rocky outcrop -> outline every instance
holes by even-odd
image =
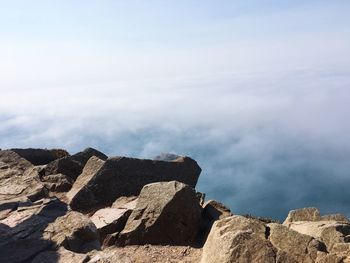
[[[43,185],[40,181],[39,177],[38,172],[34,166],[29,162],[23,158],[13,151],[6,150],[4,151],[0,151],[0,205],[5,205],[5,203],[15,203],[19,200],[23,200],[28,199],[34,201],[39,199],[45,196],[47,192]]]
[[[57,150],[53,161],[46,165],[51,150],[29,149],[21,149],[0,151],[0,262],[180,262],[256,262],[297,263],[350,263],[350,221],[342,214],[320,215],[317,208],[304,208],[291,211],[283,225],[272,219],[253,216],[254,215],[234,216],[226,206],[214,200],[205,201],[205,193],[196,192],[194,188],[201,170],[195,161],[187,157],[165,155],[158,158],[163,160],[145,160],[122,157],[109,158],[94,149],[89,148],[70,157],[65,150]]]
[[[118,235],[117,245],[144,244],[166,244],[189,245],[194,242],[200,224],[201,208],[196,197],[195,191],[190,187],[182,183],[175,181],[164,182],[149,184],[144,186],[137,201],[136,207],[131,214],[123,231]]]
[[[27,160],[34,165],[44,165],[49,163],[57,159],[69,156],[68,152],[62,149],[50,149],[52,150],[44,149],[36,149],[30,148],[22,149],[18,148],[14,148],[9,150],[16,152],[18,155]]]
[[[93,148],[88,148],[83,151],[75,154],[71,156],[68,156],[61,158],[49,163],[44,169],[43,172],[45,176],[55,174],[63,174],[70,177],[74,180],[81,174],[85,165],[89,159],[93,156],[97,157],[104,160],[108,158],[106,155]]]
[[[103,207],[110,206],[119,196],[131,196],[139,194],[143,186],[150,183],[175,180],[187,184],[192,187],[196,185],[201,169],[195,161],[188,157],[182,157],[170,162],[162,161],[135,159],[136,158],[116,157],[108,159],[104,162],[93,159],[87,163],[87,167],[74,184],[71,191],[67,195],[70,201],[70,205],[74,210],[86,213]]]

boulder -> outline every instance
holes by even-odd
[[[278,250],[283,252],[285,258],[291,258],[288,260],[299,262],[315,262],[319,252],[326,252],[326,249],[323,243],[320,242],[310,236],[299,233],[283,225],[275,223],[268,224],[269,232],[269,240]]]
[[[56,252],[55,250],[42,252],[35,257],[31,263],[83,263],[88,261],[89,260],[89,256],[85,254],[79,254],[65,249],[61,247]]]
[[[34,166],[29,162],[23,158],[13,151],[6,150],[4,151],[0,151],[0,205],[5,203],[16,202],[16,199],[27,198],[34,201],[46,196],[47,192],[43,185],[40,181],[38,173]]]
[[[80,177],[84,178],[76,181],[68,195],[72,209],[85,213],[104,207],[110,206],[118,197],[125,196],[134,196],[139,194],[143,186],[149,183],[171,181],[175,180],[184,183],[194,188],[197,182],[201,169],[195,161],[187,157],[182,157],[170,162],[163,161],[147,160],[123,157],[108,158],[104,163],[99,162],[95,159],[91,160],[97,165],[88,164],[98,169],[93,170],[89,168],[89,172],[84,170]]]
[[[44,169],[44,175],[61,174],[68,176],[74,180],[81,174],[85,165],[89,159],[93,156],[97,157],[104,160],[107,159],[107,156],[100,152],[92,148],[88,148],[83,151],[75,154],[71,156],[68,156],[61,158],[49,163]]]
[[[10,150],[13,151],[17,153],[18,155],[27,160],[34,165],[44,165],[49,163],[57,159],[69,156],[68,152],[62,149],[50,149],[52,150],[46,149],[38,149],[28,148],[24,149],[15,148]]]
[[[194,242],[200,224],[201,208],[196,197],[196,193],[194,189],[182,183],[175,181],[163,182],[149,184],[144,186],[139,196],[136,207],[132,212],[123,231],[118,235],[117,245],[144,244],[158,244],[181,245],[188,245]]]
[[[327,214],[329,215],[325,215],[321,216],[320,221],[339,221],[350,222],[348,218],[345,215],[341,214]]]
[[[322,221],[310,222],[300,221],[291,223],[289,227],[295,231],[307,235],[311,236],[325,243],[328,251],[333,251],[333,245],[337,243],[345,243],[347,239],[346,240],[347,235],[350,235],[350,223],[342,221],[341,222],[333,221]]]
[[[57,247],[62,246],[65,248],[74,252],[86,252],[90,251],[94,249],[100,249],[100,246],[98,232],[96,227],[90,219],[86,216],[78,212],[70,211],[65,215],[56,219],[53,223],[49,224],[44,231],[43,235],[43,239],[49,240],[55,243]]]
[[[290,211],[286,219],[283,223],[283,225],[290,226],[288,225],[292,222],[299,221],[319,221],[321,218],[320,214],[318,209],[313,207],[308,207],[310,208],[305,208],[293,210]]]
[[[204,246],[201,261],[201,263],[214,263],[218,262],[223,263],[240,262],[244,263],[248,262],[265,263],[275,263],[276,257],[276,251],[270,242],[265,237],[266,228],[264,224],[258,220],[250,219],[240,216],[232,216],[216,221],[215,221]]]

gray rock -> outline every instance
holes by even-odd
[[[203,248],[201,263],[214,263],[218,262],[223,263],[229,263],[233,262],[244,263],[250,262],[263,263],[276,263],[276,250],[268,240],[266,240],[265,235],[266,229],[263,223],[254,219],[250,219],[240,216],[232,216],[216,221],[214,223],[207,240]]]
[[[183,245],[188,245],[194,242],[199,227],[201,212],[201,208],[196,197],[195,191],[191,187],[179,182],[173,181],[171,182],[162,182],[149,184],[143,187],[138,199],[136,207],[131,214],[124,229],[120,234],[117,241],[117,245],[144,244],[160,244]]]
[[[52,150],[46,149],[41,149],[25,148],[27,149],[25,149],[15,148],[10,150],[13,151],[17,153],[18,155],[27,160],[34,165],[44,165],[49,163],[57,159],[69,156],[68,152],[62,149],[50,149]]]
[[[326,252],[326,248],[324,244],[310,236],[302,234],[287,227],[283,225],[275,223],[268,224],[269,230],[269,239],[272,244],[279,250],[283,252],[285,257],[289,258],[290,261],[303,262],[315,262],[319,252]]]
[[[109,206],[119,197],[124,196],[134,196],[139,194],[143,186],[150,183],[176,180],[184,183],[194,188],[197,182],[201,169],[195,161],[187,157],[182,157],[174,161],[170,162],[150,160],[146,160],[122,157],[108,158],[104,163],[95,159],[90,160],[87,165],[89,171],[84,170],[82,174],[74,184],[71,190],[67,195],[69,199],[72,209],[78,211],[85,213]]]
[[[68,176],[74,180],[81,174],[85,165],[89,159],[93,156],[95,156],[101,159],[107,159],[107,156],[100,152],[92,148],[88,148],[83,151],[75,154],[71,156],[67,156],[56,160],[50,163],[45,167],[44,172],[45,175],[60,174],[60,173]]]

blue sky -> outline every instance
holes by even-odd
[[[348,121],[350,94],[350,1],[54,1],[0,1],[0,148],[23,147],[63,147],[73,152],[92,145],[111,155],[128,155],[151,158],[163,151],[195,156],[204,170],[197,189],[207,192],[209,198],[215,198],[227,203],[235,213],[248,213],[283,218],[290,209],[305,206],[318,206],[322,212],[342,212],[350,215],[349,194],[343,187],[350,184],[350,125]]]

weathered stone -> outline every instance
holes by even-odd
[[[20,157],[17,153],[7,150],[3,151],[0,151],[0,204],[7,203],[14,199],[21,198],[28,198],[33,201],[39,199],[43,197],[48,193],[40,181],[38,173],[34,166],[29,162],[23,158]]]
[[[63,174],[55,174],[51,175],[42,176],[41,181],[45,183],[44,184],[46,188],[53,192],[65,192],[70,190],[74,182],[71,178]]]
[[[83,151],[75,154],[71,156],[67,156],[56,160],[50,163],[46,166],[44,171],[45,175],[57,174],[61,173],[70,177],[74,180],[81,174],[85,165],[89,159],[93,156],[95,156],[103,160],[107,159],[107,156],[100,152],[92,148],[88,148]]]
[[[216,221],[214,223],[209,235],[203,248],[201,263],[214,263],[218,262],[223,263],[240,262],[275,263],[276,257],[276,251],[270,242],[264,238],[266,230],[264,224],[258,221],[259,220],[250,219],[240,216],[232,216]]]
[[[300,233],[308,235],[313,237],[325,243],[328,251],[332,251],[334,244],[339,243],[344,243],[347,235],[350,235],[350,223],[345,222],[329,221],[319,221],[315,222],[294,222],[290,224],[290,228]]]
[[[128,218],[133,210],[122,208],[103,208],[94,213],[94,215],[90,217],[91,220],[95,225],[98,231],[100,239],[101,245],[104,241],[104,240],[108,234],[110,234],[122,231],[126,223]]]
[[[57,250],[47,251],[42,252],[34,258],[32,262],[30,263],[83,263],[88,261],[89,260],[89,256],[85,254],[74,253],[74,252],[65,249],[61,247]]]
[[[317,252],[327,252],[324,244],[316,240],[312,237],[307,235],[302,234],[287,227],[286,226],[274,223],[268,224],[269,229],[269,239],[272,244],[277,248],[285,253],[294,260],[298,262],[314,262],[317,257]]]
[[[58,218],[52,223],[48,225],[43,234],[43,238],[49,240],[53,241],[57,246],[62,246],[69,250],[76,252],[85,252],[90,251],[94,249],[100,249],[100,246],[98,234],[96,227],[88,217],[78,212],[72,211],[63,216]]]
[[[201,208],[196,197],[194,189],[182,183],[175,181],[170,182],[162,182],[149,184],[144,186],[139,196],[136,207],[131,214],[124,229],[120,234],[117,241],[117,245],[144,244],[164,244],[189,245],[194,241],[199,227],[201,212]]]
[[[28,148],[24,149],[15,148],[10,150],[13,151],[17,153],[18,155],[27,160],[34,165],[42,165],[47,164],[59,158],[62,158],[70,155],[69,154],[68,152],[62,149],[50,149],[52,150],[44,149],[38,149]]]
[[[321,219],[320,214],[318,209],[313,207],[308,207],[310,208],[305,208],[293,210],[290,211],[286,219],[283,223],[283,225],[290,226],[288,225],[292,222],[301,221],[318,221]]]
[[[74,184],[71,191],[68,195],[70,200],[70,206],[75,210],[82,212],[88,212],[92,210],[104,207],[109,206],[119,197],[124,196],[131,196],[138,195],[144,185],[155,182],[176,180],[189,185],[195,188],[201,170],[197,163],[193,160],[187,157],[181,157],[172,162],[149,160],[145,160],[122,157],[109,158],[99,169],[93,173],[88,173],[84,172],[80,177],[85,178]]]

